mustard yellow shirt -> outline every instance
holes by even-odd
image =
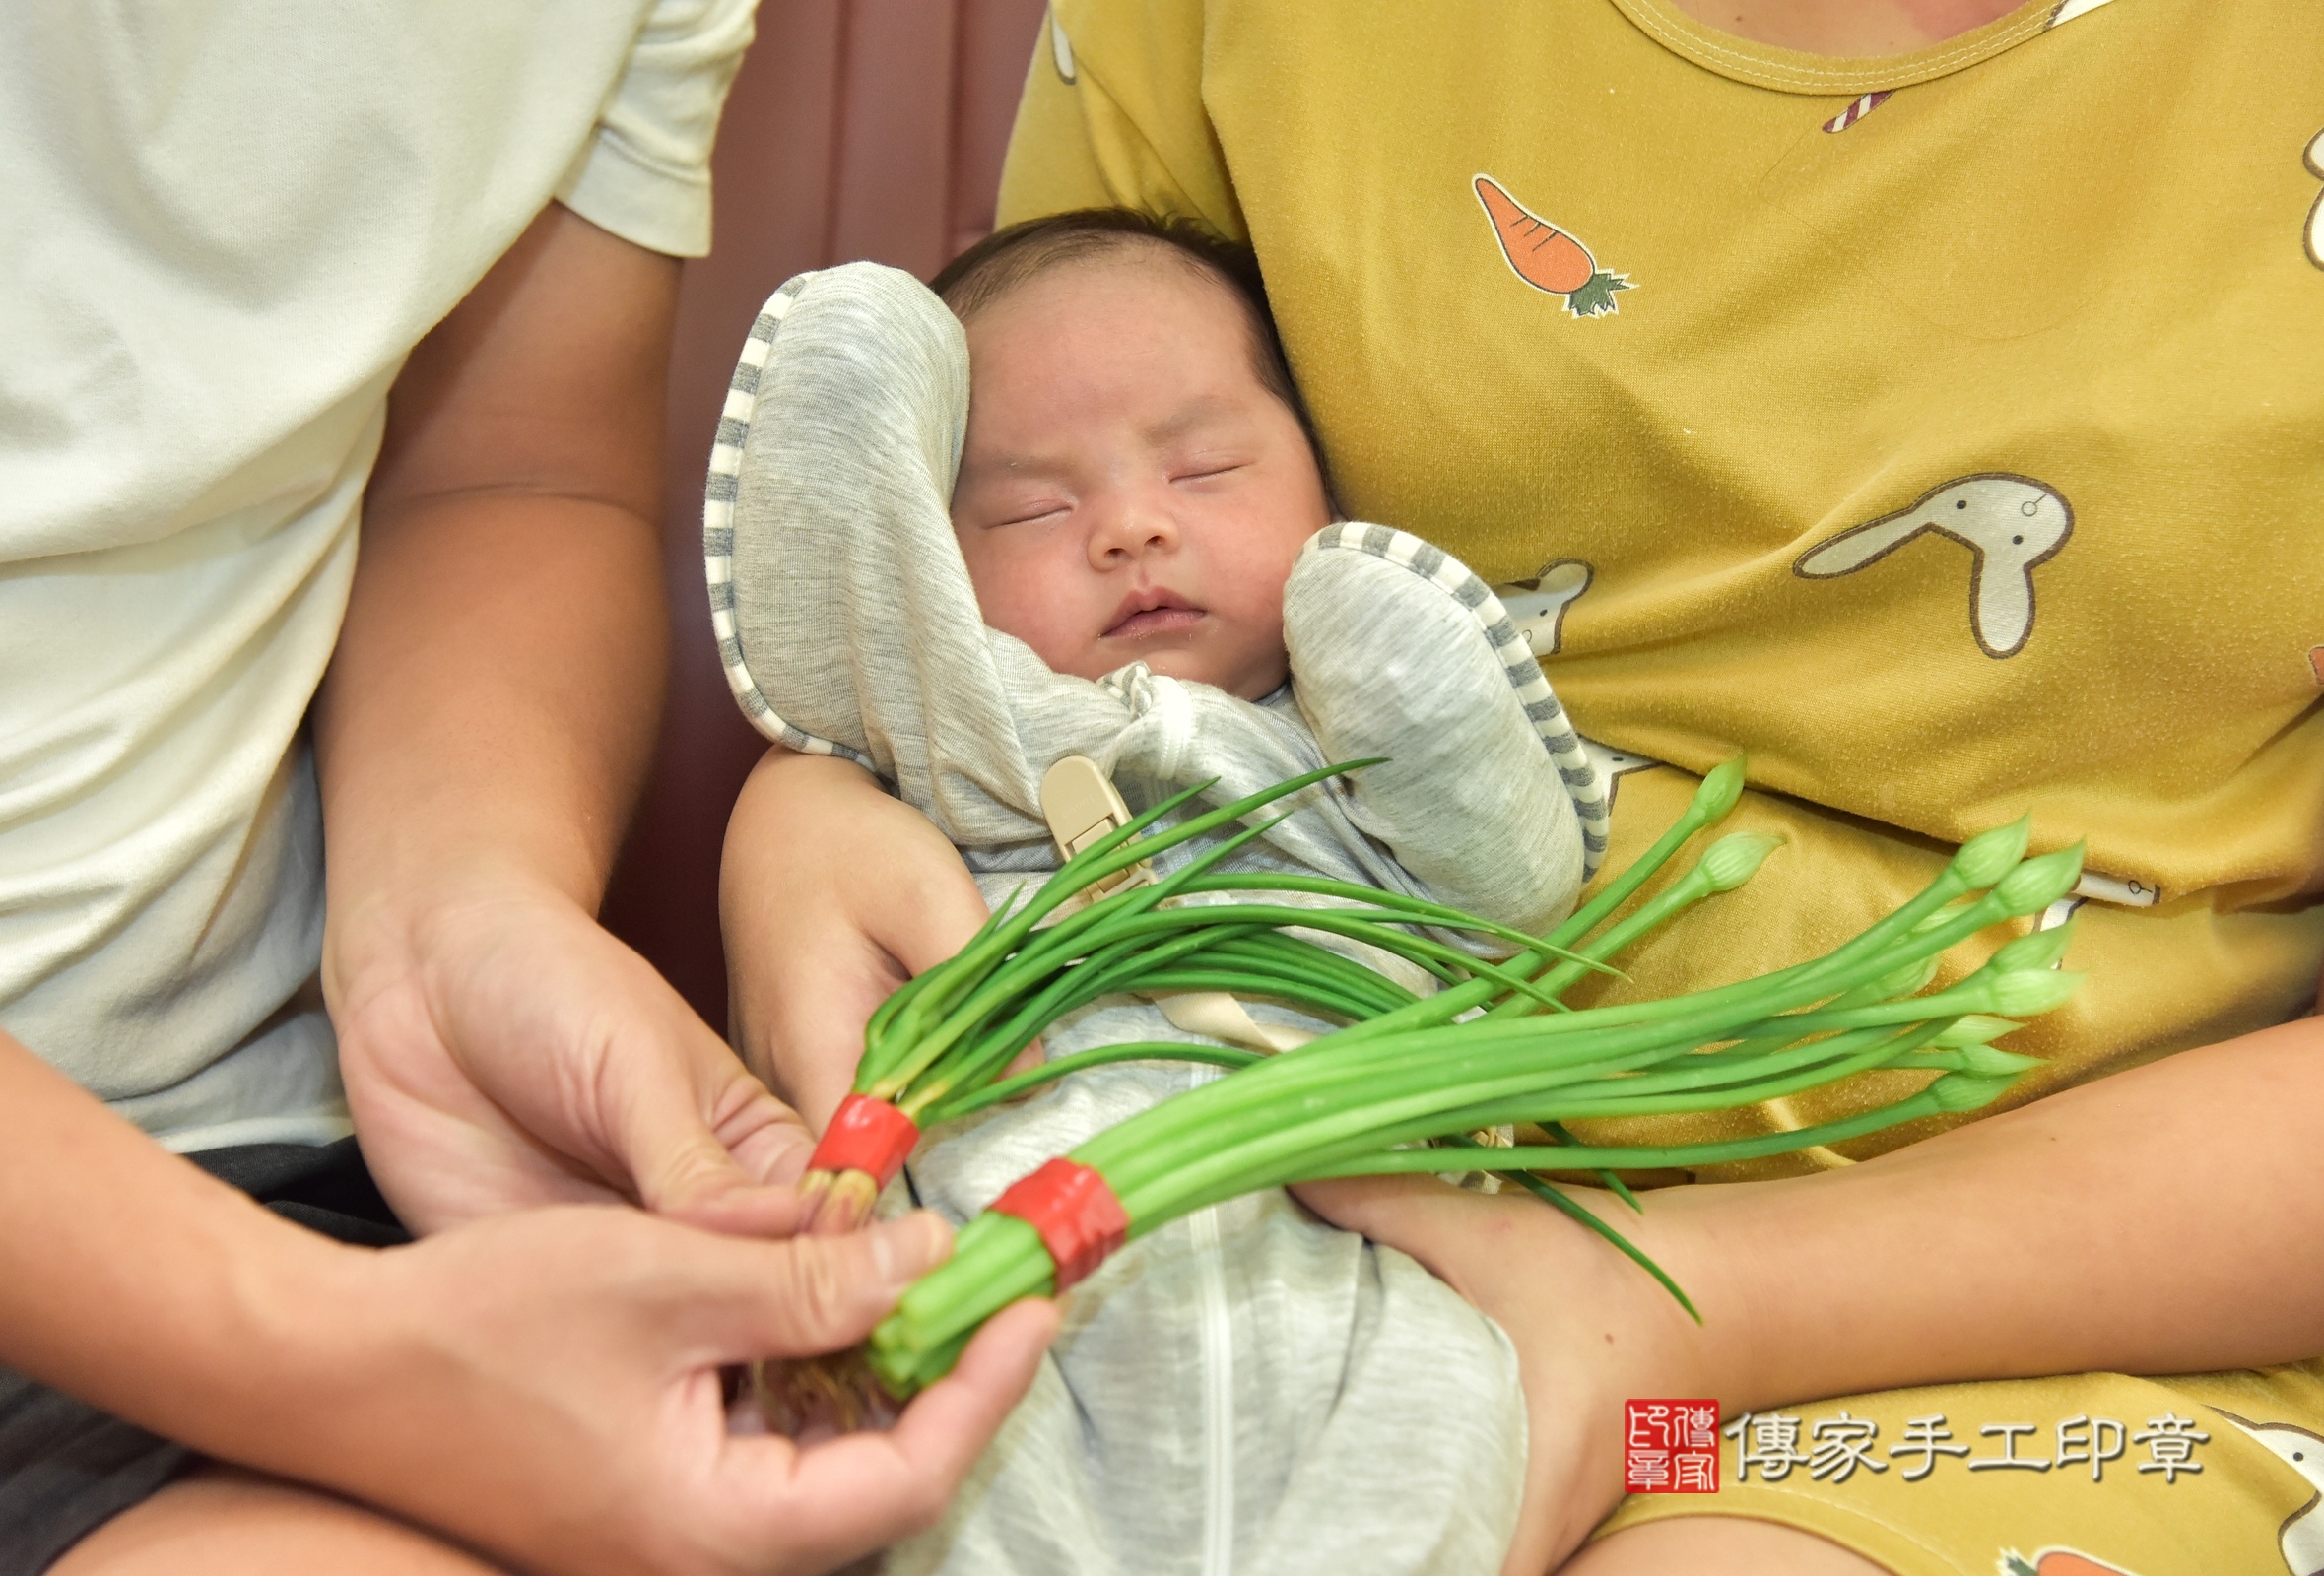
[[[1793,961],[1833,945],[1922,886],[1959,840],[2030,810],[2036,850],[2090,842],[2070,965],[2092,976],[2073,1006],[2004,1042],[2052,1060],[2015,1099],[2299,1015],[2316,999],[2324,940],[2324,17],[2311,0],[2038,0],[1948,44],[1869,62],[1794,54],[1709,31],[1659,0],[1054,0],[1006,166],[1002,220],[1104,202],[1191,216],[1252,245],[1348,509],[1430,537],[1514,593],[1561,700],[1620,767],[1611,870],[1666,825],[1710,763],[1748,751],[1754,788],[1734,821],[1790,839],[1750,887],[1702,909],[1628,959],[1640,991],[1672,992]],[[1595,1137],[1693,1139],[1813,1123],[1908,1090],[1900,1073],[1740,1115],[1606,1125]],[[1846,1163],[1825,1151],[1720,1175]],[[1921,1135],[1923,1127],[1847,1147],[1856,1157]]]

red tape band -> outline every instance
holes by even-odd
[[[1111,1186],[1097,1170],[1058,1156],[1015,1183],[989,1207],[992,1212],[1018,1217],[1034,1227],[1055,1265],[1056,1291],[1062,1292],[1091,1274],[1126,1241],[1130,1221]]]
[[[918,1126],[896,1105],[858,1092],[844,1098],[821,1139],[809,1161],[809,1169],[835,1172],[853,1169],[871,1174],[883,1187],[893,1179],[910,1153],[919,1136]]]

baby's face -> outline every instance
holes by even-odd
[[[1302,542],[1330,521],[1322,476],[1296,418],[1257,378],[1248,322],[1229,287],[1166,256],[1135,251],[1073,262],[1040,275],[979,311],[966,327],[973,396],[951,514],[986,623],[1027,642],[1053,671],[1094,679],[1142,658],[1157,672],[1258,699],[1286,679],[1281,593]]]

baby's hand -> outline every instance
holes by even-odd
[[[1298,702],[1328,760],[1381,759],[1353,779],[1356,821],[1364,832],[1386,843],[1434,897],[1529,932],[1545,931],[1567,913],[1584,878],[1584,831],[1572,790],[1517,685],[1520,680],[1539,690],[1546,712],[1556,704],[1520,642],[1513,672],[1477,610],[1491,605],[1481,583],[1441,553],[1402,534],[1354,523],[1333,527],[1301,558],[1285,592],[1285,626]],[[1587,783],[1589,774],[1576,738],[1560,723],[1556,731]]]
[[[747,1064],[820,1132],[850,1088],[870,1013],[906,979],[956,952],[988,917],[983,898],[959,855],[920,813],[886,794],[865,770],[835,757],[803,755],[776,747],[755,768],[730,819],[721,877],[721,915],[730,974],[731,1037]]]

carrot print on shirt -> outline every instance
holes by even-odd
[[[1520,279],[1541,292],[1563,296],[1568,314],[1589,319],[1618,311],[1613,293],[1634,289],[1627,275],[1601,271],[1590,251],[1575,237],[1529,212],[1488,175],[1476,174],[1472,186],[1491,224],[1507,264]]]

